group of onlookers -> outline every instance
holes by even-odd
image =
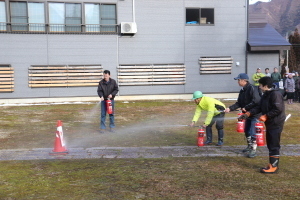
[[[258,80],[262,77],[267,76],[272,78],[274,86],[280,89],[282,89],[282,93],[284,97],[286,97],[288,104],[293,104],[293,101],[300,102],[300,85],[299,76],[298,72],[287,73],[286,72],[282,78],[281,74],[278,71],[278,67],[274,67],[274,72],[270,73],[269,68],[265,68],[265,73],[261,73],[261,68],[257,68],[257,70],[255,74],[254,73],[252,77],[255,86],[258,86]]]

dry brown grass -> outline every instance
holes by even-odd
[[[27,148],[51,148],[54,140],[57,120],[62,120],[64,133],[67,144],[70,147],[122,146],[129,146],[133,147],[138,146],[192,146],[196,144],[196,137],[197,129],[188,127],[172,127],[172,125],[185,125],[189,124],[193,116],[195,109],[194,103],[190,101],[138,101],[126,103],[117,101],[115,119],[117,127],[115,133],[111,133],[99,134],[99,105],[95,103],[87,104],[50,105],[1,107],[0,115],[1,124],[0,131],[0,140],[2,149]],[[298,124],[300,117],[300,104],[296,103],[292,105],[286,105],[286,114],[291,113],[292,117],[287,121],[282,134],[282,144],[299,144],[300,140],[298,136]],[[235,132],[236,120],[232,119],[237,116],[237,112],[226,114],[225,127],[225,145],[241,145],[245,143],[243,134]],[[202,124],[206,114],[204,112],[197,125]],[[214,128],[214,138],[216,141],[217,136]],[[229,105],[234,102],[224,102]]]

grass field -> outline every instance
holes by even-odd
[[[259,168],[267,165],[267,157],[257,157],[253,159],[242,157],[183,158],[149,159],[101,159],[79,160],[0,161],[0,199],[10,200],[15,199],[155,199],[300,199],[299,157],[282,157],[280,161],[280,173],[272,175],[264,175],[259,173]],[[0,116],[1,125],[0,130],[0,149],[43,148],[53,148],[57,120],[62,120],[64,133],[68,147],[125,146],[193,146],[196,142],[196,128],[172,126],[189,124],[193,116],[195,106],[193,102],[187,101],[137,101],[135,102],[117,102],[116,109],[116,133],[99,134],[99,105],[95,103],[77,105],[73,104],[32,106],[21,106],[1,107]],[[292,117],[286,122],[282,136],[282,144],[300,144],[300,138],[298,134],[300,104],[286,105],[286,114],[291,113]],[[235,126],[237,113],[226,114],[225,129],[225,145],[245,145],[243,134],[236,133]],[[202,124],[204,118],[202,116],[198,125]],[[228,106],[234,102],[225,102]],[[216,141],[216,134],[214,129],[214,140]]]

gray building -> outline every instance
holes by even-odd
[[[254,74],[257,68],[261,68],[263,70],[260,72],[264,73],[265,68],[269,68],[271,74],[275,66],[281,71],[280,60],[281,56],[280,53],[284,51],[290,51],[291,44],[282,37],[272,26],[267,23],[266,14],[253,14],[249,16],[248,47],[248,51],[247,56],[248,64],[248,68],[253,71],[249,71],[249,74]]]
[[[236,92],[240,89],[232,78],[243,72],[254,72],[257,66],[255,59],[262,59],[254,55],[247,57],[248,17],[248,0],[128,0],[85,0],[45,1],[41,0],[25,1],[0,0],[0,98],[66,97],[77,96],[96,96],[96,89],[104,68],[110,70],[113,78],[117,80],[120,86],[120,95],[158,94],[184,94],[200,90],[205,93]],[[278,66],[278,59],[272,54],[267,60],[274,65]]]

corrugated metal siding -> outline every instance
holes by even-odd
[[[249,53],[248,56],[248,73],[250,80],[251,78],[250,82],[253,83],[252,78],[251,80],[252,75],[256,72],[257,67],[261,68],[261,72],[263,73],[265,72],[265,68],[269,68],[270,73],[272,73],[275,66],[276,67],[280,70],[279,63],[279,52],[275,52],[271,53]]]
[[[233,83],[232,78],[245,70],[246,16],[245,1],[237,0],[203,0],[199,1],[191,0],[174,0],[170,1],[150,0],[135,0],[136,19],[138,32],[135,36],[101,35],[53,35],[7,34],[0,34],[0,59],[2,64],[10,64],[15,70],[15,92],[8,94],[0,94],[0,98],[41,97],[80,96],[95,96],[97,88],[91,87],[59,88],[38,88],[32,89],[28,87],[28,67],[32,65],[85,65],[101,64],[103,68],[111,70],[112,78],[116,78],[117,66],[129,64],[158,64],[181,63],[186,64],[186,85],[154,86],[121,86],[120,95],[135,94],[156,94],[179,93],[191,93],[196,90],[201,90],[205,92],[238,92],[238,86],[232,87]],[[231,56],[234,62],[240,62],[240,67],[232,66],[232,74],[224,75],[200,75],[198,59],[202,56]],[[215,9],[215,26],[185,26],[185,7],[206,7]],[[132,22],[132,1],[105,0],[100,2],[116,3],[118,22]],[[97,2],[93,0],[88,2]],[[211,81],[217,79],[219,81]]]

